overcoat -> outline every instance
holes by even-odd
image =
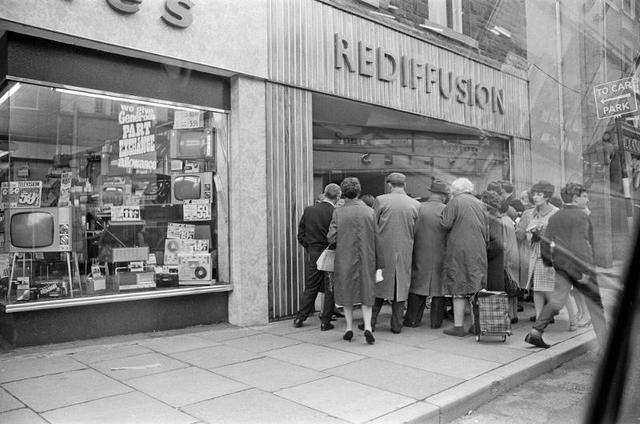
[[[441,224],[448,231],[445,256],[443,264],[443,286],[446,295],[465,295],[477,292],[486,286],[488,230],[486,220],[486,208],[482,202],[469,193],[462,193],[453,197],[444,209]]]
[[[486,217],[488,226],[489,241],[487,247],[487,290],[494,291],[505,291],[505,284],[504,273],[505,269],[504,240],[503,227],[502,220],[498,217],[487,213]]]
[[[383,273],[383,281],[377,284],[375,288],[375,297],[398,301],[403,301],[407,300],[411,280],[412,258],[414,238],[414,226],[418,214],[419,202],[402,192],[392,192],[377,197],[374,206],[378,241],[382,254],[384,264]]]
[[[442,265],[445,250],[446,238],[446,232],[440,224],[444,204],[438,200],[430,200],[420,205],[414,231],[413,265],[410,292],[416,294],[424,296],[442,296],[443,292],[441,279]]]
[[[376,265],[376,241],[374,211],[358,199],[346,199],[344,205],[334,210],[327,237],[330,247],[335,243],[334,280],[334,295],[336,303],[342,305],[353,305],[359,303],[369,306],[373,306]]]

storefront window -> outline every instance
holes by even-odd
[[[377,196],[385,193],[385,176],[392,172],[400,172],[406,175],[406,192],[414,198],[426,200],[430,194],[428,189],[433,178],[450,181],[458,177],[468,178],[476,187],[486,187],[490,182],[510,180],[510,162],[508,138],[488,135],[484,132],[473,132],[426,119],[416,119],[412,115],[348,101],[333,99],[326,96],[315,96],[314,101],[314,122],[313,126],[314,194],[320,194],[327,183],[339,183],[347,176],[358,176],[362,186],[362,193]],[[370,125],[361,125],[366,121]]]
[[[226,113],[197,107],[172,105],[149,99],[135,99],[109,94],[15,82],[5,87],[0,102],[1,135],[0,152],[1,213],[3,224],[0,228],[2,286],[6,302],[39,302],[59,299],[166,290],[195,286],[208,286],[228,282],[227,218],[226,173]]]

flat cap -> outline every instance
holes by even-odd
[[[388,183],[405,183],[406,179],[406,177],[403,173],[393,172],[386,177],[385,181]]]

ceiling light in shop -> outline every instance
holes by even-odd
[[[124,97],[120,97],[109,95],[87,92],[68,89],[60,88],[54,88],[55,91],[67,94],[94,98],[98,98],[126,103],[130,103],[139,104],[157,107],[163,107],[175,109],[180,110],[191,111],[195,112],[200,110],[197,109],[174,105],[170,103],[158,102],[159,101],[153,102],[130,98]]]
[[[17,92],[21,85],[20,83],[15,83],[11,88],[0,97],[0,105],[1,105],[8,99]]]

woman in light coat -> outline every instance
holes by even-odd
[[[376,269],[376,235],[374,215],[374,210],[358,199],[361,189],[359,179],[352,177],[344,179],[341,184],[342,197],[345,201],[343,206],[334,210],[327,237],[330,248],[335,246],[334,278],[334,295],[336,303],[343,305],[346,322],[346,331],[342,339],[350,342],[353,337],[353,305],[361,303],[364,322],[364,335],[367,343],[371,344],[375,342],[371,327],[372,307],[374,300],[374,289]]]

